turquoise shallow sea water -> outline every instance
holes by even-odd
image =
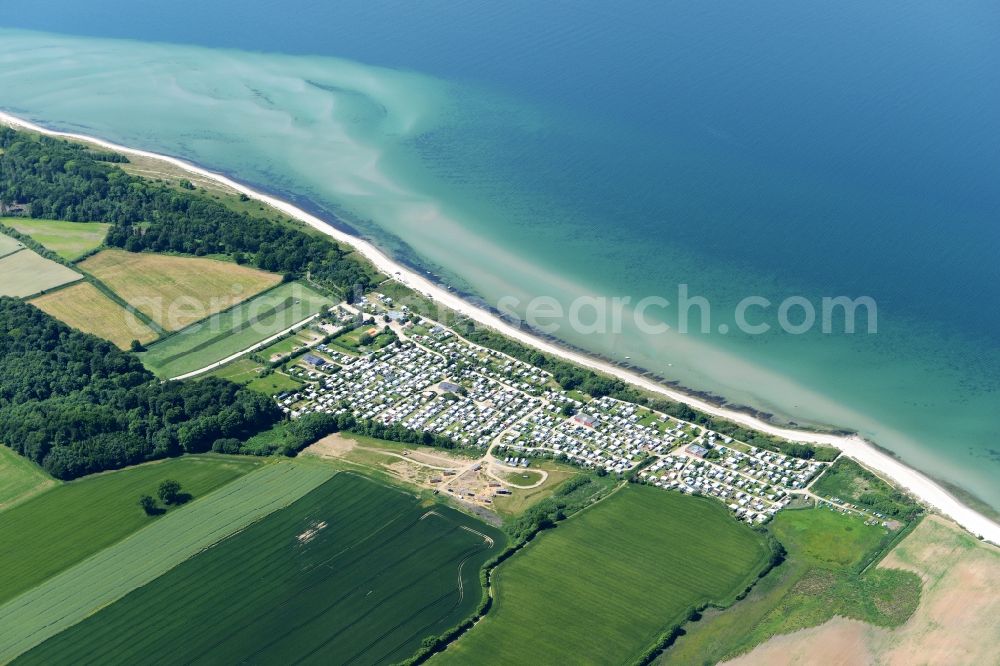
[[[190,159],[327,214],[401,258],[426,268],[493,305],[513,296],[521,305],[541,294],[567,304],[581,296],[676,297],[679,284],[712,302],[712,320],[707,333],[648,335],[626,321],[620,332],[558,330],[554,335],[583,348],[790,420],[856,429],[917,467],[1000,506],[1000,343],[1000,267],[995,259],[1000,241],[1000,49],[995,40],[1000,13],[987,2],[945,7],[905,4],[768,2],[740,8],[723,3],[598,5],[590,3],[423,3],[406,8],[379,2],[219,3],[140,7],[116,0],[82,5],[12,1],[6,9],[0,34],[0,108],[55,128],[82,132]],[[776,303],[796,294],[817,305],[823,296],[871,296],[878,304],[878,334],[736,334],[732,313],[738,300],[756,294]],[[677,325],[676,309],[651,308],[647,318]],[[773,309],[751,317],[776,325]]]

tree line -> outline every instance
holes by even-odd
[[[196,255],[225,254],[258,268],[299,278],[308,274],[311,280],[348,296],[358,289],[366,292],[374,285],[375,271],[346,248],[321,235],[310,235],[298,228],[231,209],[201,192],[178,188],[129,174],[116,165],[113,153],[96,153],[77,143],[0,128],[0,202],[28,204],[30,217],[77,221],[104,221],[112,224],[105,243],[134,252],[175,252]]]
[[[0,442],[37,463],[56,478],[65,479],[182,453],[209,451],[217,439],[246,438],[268,428],[284,417],[272,399],[221,379],[209,378],[194,382],[159,382],[136,357],[99,338],[74,330],[36,308],[13,298],[0,298]]]
[[[235,438],[218,440],[212,448],[217,452],[224,453],[266,456],[276,454],[292,456],[325,436],[339,432],[348,432],[372,438],[409,444],[447,449],[473,449],[480,455],[483,449],[465,446],[444,435],[408,428],[398,423],[389,425],[375,420],[358,418],[349,413],[331,414],[318,412],[303,415],[295,419],[280,423],[270,430],[261,433],[245,442]]]

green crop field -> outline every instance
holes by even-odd
[[[144,364],[160,377],[174,377],[199,369],[239,352],[286,329],[333,304],[329,299],[298,283],[287,283],[176,333],[151,346],[142,356]]]
[[[27,297],[83,278],[80,274],[65,266],[45,258],[29,249],[24,249],[0,258],[0,296]]]
[[[251,470],[261,463],[257,459],[215,456],[187,456],[88,477],[62,484],[0,514],[0,603],[10,599],[156,520],[147,517],[137,503],[142,494],[154,495],[159,483],[168,478],[180,481],[184,491],[197,498]]]
[[[659,636],[686,619],[691,610],[707,603],[728,604],[752,583],[769,561],[770,551],[763,538],[746,526],[736,523],[719,503],[643,486],[628,486],[542,535],[494,571],[495,604],[484,619],[441,654],[431,659],[431,664],[497,663],[565,664],[570,653],[574,664],[630,663],[654,643]]]
[[[147,584],[230,535],[299,499],[328,480],[336,471],[314,461],[282,461],[265,466],[155,521],[147,527],[24,593],[0,607],[0,663],[4,663],[45,640],[78,623],[133,591]],[[230,554],[229,567],[242,562],[244,553]]]
[[[409,495],[345,471],[300,500],[200,554],[24,655],[17,663],[143,663],[152,655],[168,655],[174,663],[393,663],[416,651],[424,637],[441,633],[469,615],[482,599],[477,572],[484,561],[503,548],[501,533],[468,516],[437,504],[426,505]],[[490,546],[483,535],[496,541]]]
[[[0,511],[11,507],[59,483],[31,461],[19,455],[0,443]]]
[[[1,223],[31,237],[45,247],[67,260],[72,261],[100,246],[103,242],[111,225],[97,222],[84,223],[19,217],[12,218],[0,218]]]

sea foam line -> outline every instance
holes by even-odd
[[[441,304],[477,322],[541,351],[618,378],[640,388],[657,393],[701,411],[771,435],[794,441],[834,446],[851,458],[881,473],[928,505],[950,518],[976,536],[1000,546],[1000,524],[966,505],[932,479],[879,449],[858,435],[839,435],[781,427],[742,412],[729,409],[665,386],[629,370],[617,367],[607,362],[560,346],[512,326],[492,313],[465,300],[394,260],[368,241],[346,233],[286,201],[253,189],[230,178],[178,158],[125,146],[83,134],[54,131],[0,110],[0,122],[50,136],[84,141],[114,151],[163,161],[191,173],[219,183],[305,223],[340,242],[351,246],[389,277],[426,294]]]

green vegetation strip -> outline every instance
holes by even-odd
[[[47,474],[39,467],[27,459],[20,456],[0,443],[0,511],[7,509],[56,484],[58,482]]]
[[[718,502],[631,484],[540,536],[494,571],[495,599],[492,609],[479,623],[439,655],[432,658],[430,664],[509,663],[566,664],[566,655],[572,654],[574,664],[602,664],[630,662],[653,649],[696,609],[708,604],[730,605],[757,577],[768,564],[771,552],[763,536],[734,521]]]
[[[266,466],[177,511],[169,513],[142,530],[52,578],[0,607],[0,663],[4,663],[81,621],[98,610],[151,581],[222,539],[303,496],[330,478],[334,471],[323,465],[286,461]],[[121,503],[134,504],[133,497],[121,497]]]
[[[716,663],[746,652],[774,636],[821,624],[837,615],[884,627],[898,627],[909,618],[919,602],[921,583],[917,574],[901,570],[872,568],[862,575],[859,570],[874,556],[884,553],[887,543],[894,535],[878,525],[867,525],[861,517],[826,508],[781,511],[770,524],[770,531],[787,550],[787,559],[761,580],[748,597],[722,613],[706,613],[703,619],[684,626],[685,632],[657,663]]]
[[[222,332],[213,337],[208,338],[188,348],[173,355],[164,357],[158,361],[165,366],[188,354],[194,354],[231,336],[239,333],[253,326],[260,325],[265,325],[279,314],[294,305],[295,301],[292,297],[288,297],[279,303],[263,312],[249,318],[235,325],[230,329]]]
[[[91,476],[61,485],[0,514],[0,597],[0,605],[149,524],[150,520],[136,504],[141,494],[154,494],[160,482],[167,479],[177,480],[190,495],[197,499],[259,466],[259,459],[216,456],[186,456],[154,463],[136,466],[115,472]]]
[[[295,390],[301,387],[304,382],[265,366],[247,357],[246,356],[198,377],[198,379],[215,376],[245,386],[251,390],[273,396],[291,390]]]
[[[841,457],[822,475],[812,487],[812,491],[818,495],[842,503],[846,502],[879,514],[886,518],[904,521],[912,521],[920,511],[919,506],[904,493],[894,488],[850,458]]]
[[[18,663],[148,663],[152,657],[168,655],[172,663],[340,663],[395,663],[416,651],[424,637],[442,632],[473,612],[482,598],[478,572],[484,561],[504,548],[503,535],[473,518],[439,504],[423,503],[413,496],[350,473],[343,472],[293,504],[202,553],[25,655]]]
[[[152,345],[142,356],[143,363],[161,377],[173,377],[199,369],[237,353],[300,322],[332,305],[330,300],[318,293],[297,283],[285,283],[251,299],[169,336]]]

